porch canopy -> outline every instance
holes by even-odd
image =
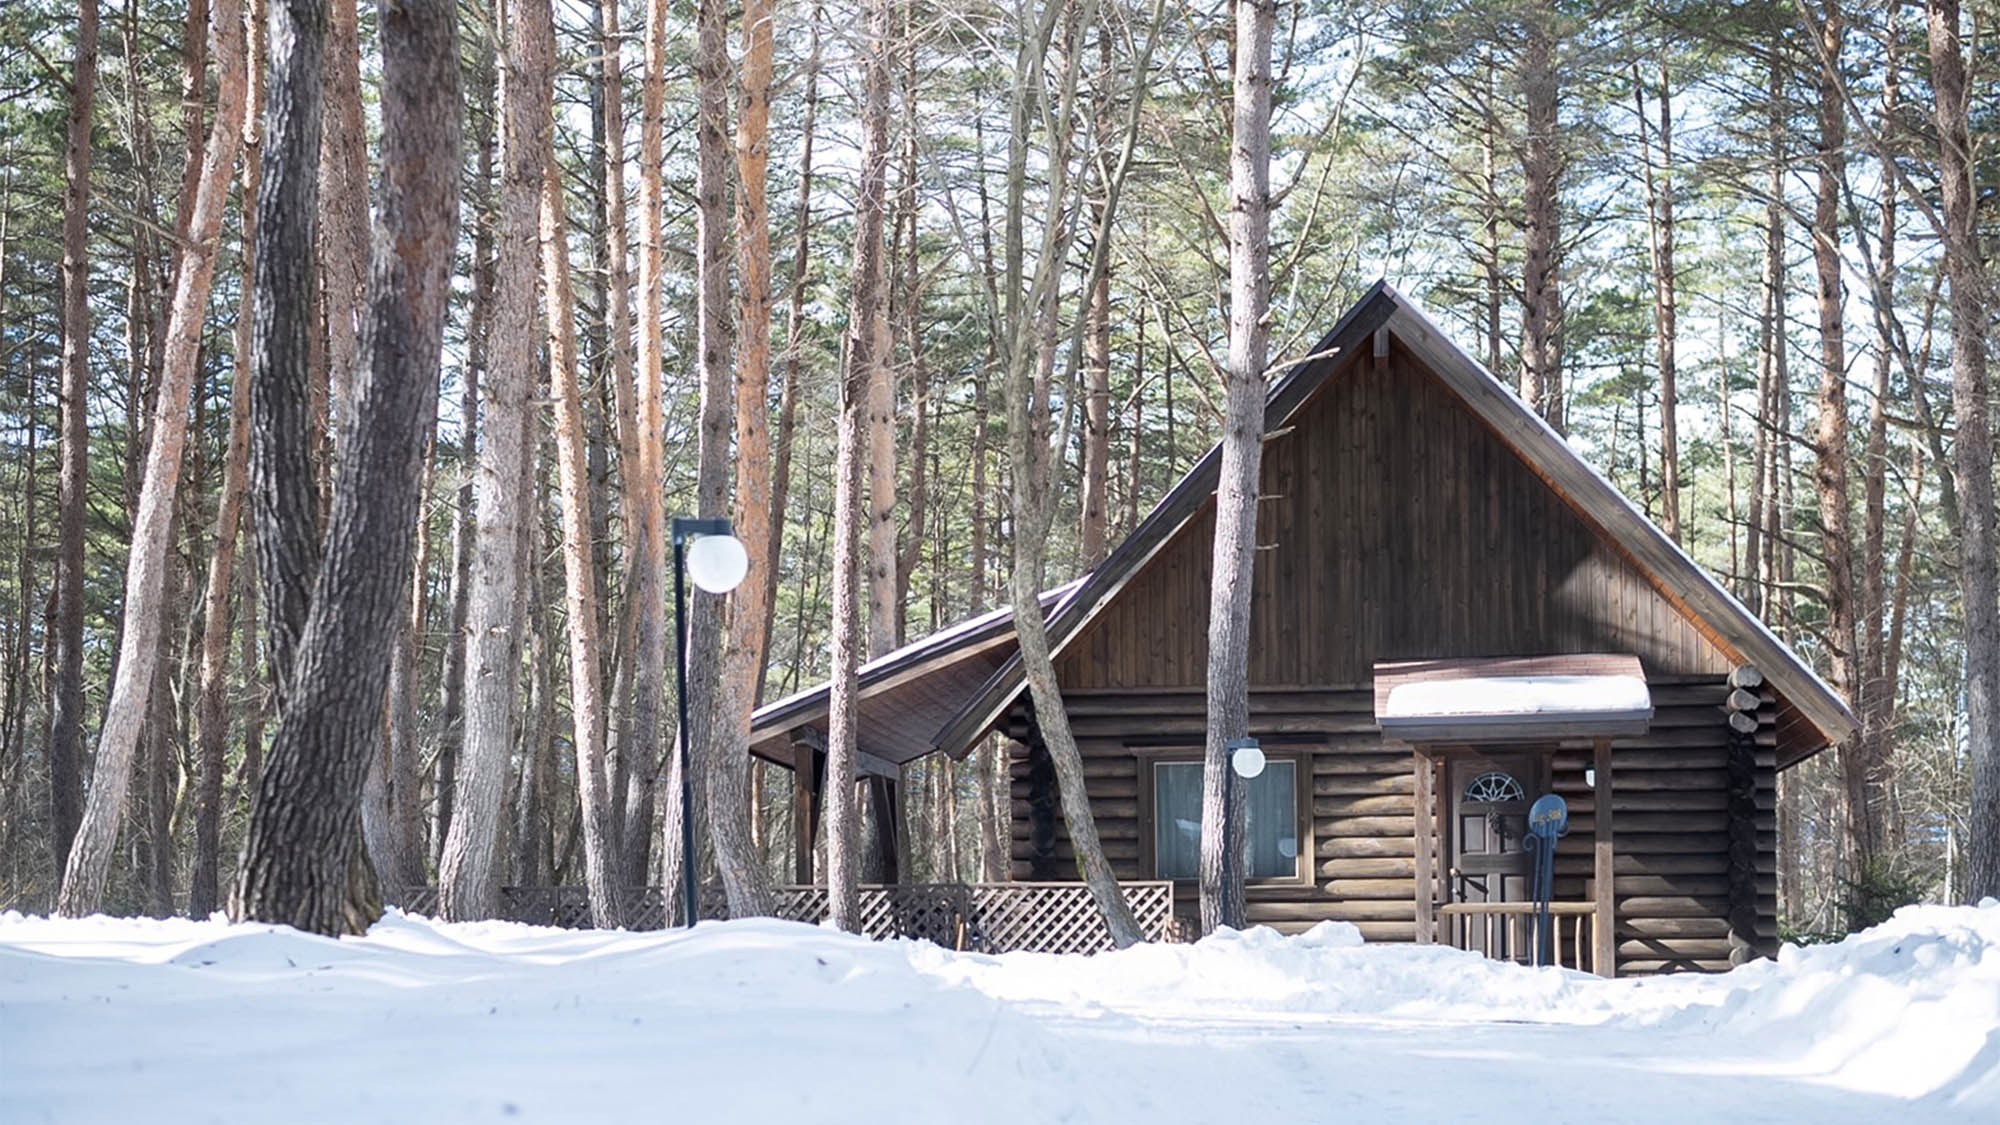
[[[1654,711],[1640,660],[1629,653],[1574,655],[1383,662],[1374,665],[1375,715],[1386,737],[1412,747],[1416,777],[1415,820],[1418,942],[1438,941],[1441,916],[1450,913],[1489,915],[1521,904],[1454,903],[1446,873],[1449,796],[1440,791],[1449,757],[1475,753],[1478,747],[1507,746],[1511,751],[1555,750],[1569,745],[1592,748],[1592,903],[1561,905],[1568,910],[1586,910],[1592,922],[1592,965],[1600,975],[1615,975],[1617,950],[1612,813],[1613,780],[1611,740],[1646,733]]]
[[[1573,655],[1381,662],[1374,666],[1375,715],[1386,736],[1411,744],[1572,743],[1644,734],[1650,725],[1654,709],[1638,657],[1624,654]]]

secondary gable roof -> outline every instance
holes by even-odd
[[[1562,498],[1630,559],[1663,595],[1731,658],[1758,668],[1780,699],[1777,736],[1784,765],[1845,738],[1857,723],[1845,702],[1739,601],[1571,449],[1559,434],[1451,339],[1414,304],[1385,282],[1377,282],[1308,354],[1272,386],[1267,399],[1265,432],[1278,431],[1345,358],[1374,343],[1377,332],[1387,333],[1427,364],[1452,392]],[[1213,496],[1220,460],[1219,445],[1203,457],[1106,561],[1057,603],[1047,619],[1052,652],[1057,656]],[[1025,687],[1018,651],[1013,652],[930,740],[932,748],[960,757],[1000,720]]]

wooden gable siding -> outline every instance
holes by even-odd
[[[1722,674],[1732,662],[1616,547],[1581,517],[1399,343],[1385,365],[1360,355],[1331,376],[1264,452],[1250,675],[1252,685],[1275,687],[1366,683],[1377,660],[1625,651],[1640,657],[1650,675]],[[1077,637],[1059,659],[1058,674],[1066,689],[1192,687],[1204,683],[1213,515],[1212,500]]]
[[[1670,677],[1652,683],[1656,712],[1649,734],[1614,741],[1618,955],[1621,974],[1729,966],[1732,902],[1728,772],[1730,736],[1722,704],[1730,689],[1722,677]],[[1385,743],[1374,725],[1372,692],[1358,685],[1340,689],[1252,692],[1250,730],[1275,751],[1301,754],[1300,786],[1309,789],[1310,819],[1300,827],[1311,847],[1303,881],[1252,883],[1247,892],[1248,921],[1294,933],[1326,919],[1354,922],[1371,942],[1415,940],[1415,764],[1408,748]],[[1124,692],[1073,690],[1065,700],[1079,742],[1092,809],[1108,859],[1120,880],[1151,879],[1146,766],[1166,747],[1199,754],[1205,702],[1198,691]],[[1775,711],[1767,694],[1755,743],[1753,849],[1754,935],[1761,952],[1776,952]],[[1571,806],[1571,830],[1559,847],[1555,896],[1562,901],[1588,901],[1592,895],[1593,792],[1584,779],[1589,750],[1555,752],[1550,784]],[[1032,859],[1027,750],[1013,745],[1011,852],[1015,879],[1027,879]],[[1058,813],[1054,855],[1061,877],[1070,877],[1075,858]],[[1194,914],[1193,884],[1179,886],[1180,913]],[[1012,735],[1027,734],[1019,711],[1009,720]]]

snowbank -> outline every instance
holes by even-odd
[[[1438,947],[1366,946],[1352,927],[1330,922],[1292,939],[1265,929],[1221,933],[1191,946],[1145,946],[1092,958],[957,954],[919,943],[870,943],[822,929],[768,920],[705,924],[692,933],[576,932],[498,923],[446,925],[393,913],[363,938],[331,941],[280,928],[182,920],[0,918],[0,1121],[373,1120],[1080,1121],[1339,1120],[1410,1112],[1587,1121],[1996,1120],[2000,1099],[2000,903],[1980,908],[1915,908],[1840,945],[1786,950],[1779,960],[1720,976],[1608,982],[1556,969],[1525,969]]]

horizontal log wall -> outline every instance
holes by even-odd
[[[1729,689],[1719,676],[1663,680],[1652,685],[1657,713],[1648,735],[1615,742],[1617,949],[1621,974],[1729,967],[1728,729],[1722,705]],[[1385,744],[1374,722],[1369,690],[1254,692],[1251,729],[1270,750],[1304,749],[1310,762],[1311,854],[1304,881],[1254,883],[1246,894],[1249,921],[1296,933],[1328,918],[1353,922],[1370,941],[1413,941],[1416,922],[1415,772],[1410,751]],[[1199,753],[1204,702],[1197,692],[1077,692],[1066,696],[1100,837],[1119,879],[1152,879],[1142,865],[1151,845],[1142,836],[1141,751],[1165,746]],[[1552,786],[1570,804],[1571,832],[1558,847],[1556,897],[1581,902],[1594,895],[1591,852],[1595,797],[1584,776],[1589,750],[1554,752]],[[1756,750],[1758,936],[1776,938],[1775,790],[1773,709],[1765,707]],[[1032,854],[1027,753],[1017,744],[1013,767],[1013,858],[1016,878],[1028,878]],[[1063,878],[1077,877],[1067,832],[1058,819],[1054,851]],[[1181,913],[1194,913],[1192,884],[1180,889]],[[1010,734],[1027,735],[1024,715],[1013,717]]]

